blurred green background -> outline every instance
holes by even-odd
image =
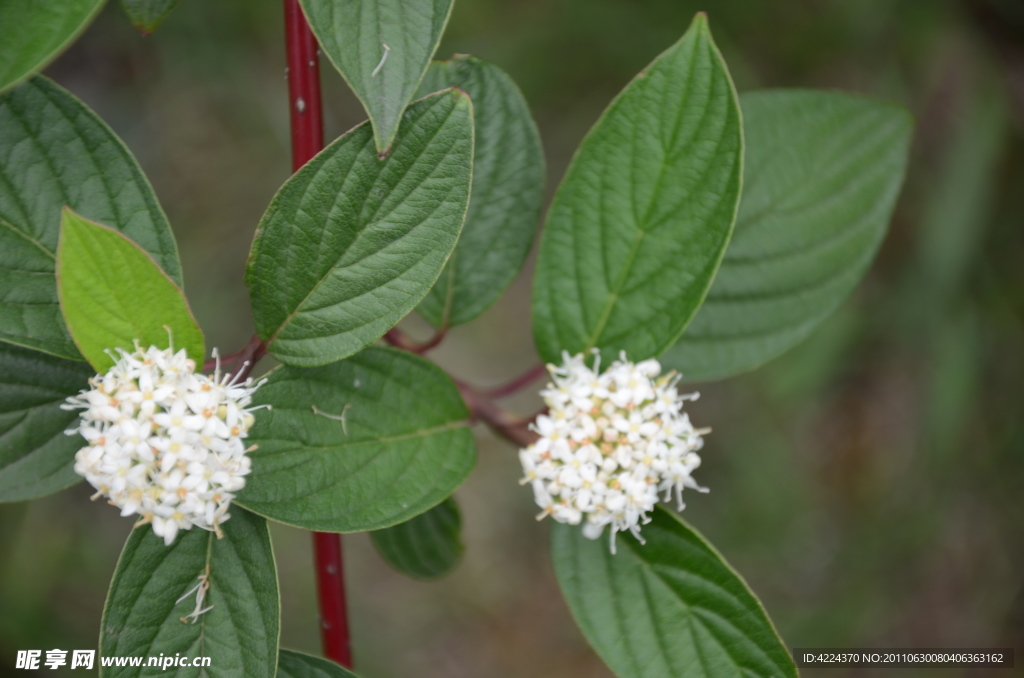
[[[519,82],[540,126],[549,163],[549,195],[583,134],[630,77],[682,34],[695,11],[705,9],[740,90],[767,87],[839,87],[907,104],[918,120],[910,172],[892,227],[874,267],[852,299],[807,342],[756,373],[702,388],[690,414],[699,425],[713,427],[698,480],[713,492],[692,499],[684,515],[716,544],[760,596],[789,646],[1016,646],[1018,666],[1024,659],[1024,204],[1024,10],[1019,2],[991,0],[458,0],[438,56],[470,52],[501,65]],[[127,142],[152,180],[180,240],[188,293],[210,344],[231,352],[253,332],[242,275],[254,226],[290,168],[281,7],[277,0],[184,0],[150,39],[135,34],[115,2],[47,72],[97,111]],[[459,492],[467,553],[455,574],[435,584],[410,581],[388,570],[362,534],[345,538],[356,664],[367,678],[594,678],[611,676],[585,644],[561,601],[547,555],[547,525],[535,523],[530,493],[519,487],[515,448],[481,429],[479,466]],[[0,505],[0,675],[25,675],[12,669],[16,649],[95,648],[107,585],[130,524],[80,486],[30,505]],[[459,376],[489,386],[536,364],[528,313],[530,266],[507,295],[482,318],[454,331],[433,357]],[[309,534],[274,526],[283,601],[283,646],[319,652]],[[334,69],[324,62],[327,138],[333,138],[365,117]],[[805,670],[805,676],[971,676],[965,670]],[[537,410],[539,398],[525,393],[509,403],[524,414]],[[412,317],[408,330],[423,337],[425,326]]]

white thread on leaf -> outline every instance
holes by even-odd
[[[213,609],[213,605],[204,608],[203,605],[207,593],[210,587],[209,577],[210,573],[209,566],[198,576],[199,583],[175,601],[175,604],[180,603],[194,593],[196,594],[196,605],[194,611],[188,615],[179,618],[182,623],[189,623],[190,618],[194,624],[200,616]]]
[[[371,73],[371,77],[376,77],[383,67],[387,59],[390,52],[390,47],[382,42],[382,45],[384,51],[381,58],[379,62],[375,68]]]
[[[312,406],[312,410],[315,415],[324,417],[333,420],[341,422],[344,434],[348,436],[347,425],[347,412],[351,406],[351,404],[346,404],[343,409],[341,415],[336,415],[325,412],[321,410],[314,405]]]

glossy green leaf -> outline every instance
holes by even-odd
[[[357,352],[380,337],[419,303],[438,277],[459,237],[469,198],[473,140],[472,107],[466,94],[450,89],[417,102],[406,112],[403,130],[388,158],[380,160],[374,150],[368,125],[361,125],[336,141],[299,170],[280,190],[261,221],[253,246],[246,278],[251,294],[257,331],[268,342],[271,354],[286,364],[308,366],[333,362]]]
[[[74,455],[85,442],[78,436],[68,436],[64,432],[78,418],[79,412],[60,409],[65,399],[88,387],[88,379],[95,374],[85,362],[67,360],[0,342],[0,502],[19,501],[40,497],[69,487],[82,479],[73,472]]]
[[[181,290],[159,267],[149,254],[116,230],[81,217],[67,208],[62,215],[61,235],[57,250],[57,287],[64,318],[79,350],[98,372],[106,372],[115,362],[107,350],[121,348],[131,352],[136,340],[143,346],[167,347],[172,337],[175,349],[184,348],[191,359],[201,364],[205,355],[204,339]]]
[[[552,525],[552,552],[557,578],[574,617],[589,642],[619,678],[664,678],[671,675],[698,678],[751,676],[796,677],[794,664],[762,607],[740,577],[706,541],[674,515],[659,507],[642,531],[646,546],[627,534],[618,534],[616,555],[610,553],[608,539],[587,540],[578,526]]]
[[[151,34],[181,0],[121,0],[122,7],[135,28],[145,35]]]
[[[713,42],[705,16],[699,13],[684,37],[640,73],[614,101],[581,144],[554,199],[542,237],[533,293],[533,328],[539,351],[545,361],[557,361],[563,349],[573,354],[597,347],[608,360],[624,349],[633,361],[657,356],[675,342],[705,297],[729,240],[740,195],[742,155],[741,121],[737,98],[725,64]]]
[[[453,0],[299,0],[312,29],[325,53],[349,84],[366,109],[372,123],[376,147],[382,154],[389,151],[403,121],[402,114],[411,101],[437,47],[451,11]]]
[[[279,657],[278,670],[277,674],[278,678],[357,678],[355,674],[349,671],[332,661],[318,657],[281,648]]]
[[[469,414],[455,385],[439,367],[417,356],[397,350],[372,347],[346,360],[317,368],[281,368],[256,392],[253,403],[274,405],[272,411],[260,411],[248,439],[259,447],[251,453],[254,468],[236,502],[266,517],[307,529],[337,532],[374,530],[403,522],[445,500],[467,476],[475,461],[475,442],[469,427]]]
[[[464,227],[456,249],[437,282],[417,308],[420,314],[437,327],[463,324],[478,316],[499,297],[519,272],[529,252],[537,226],[543,196],[545,173],[544,158],[539,135],[528,106],[517,86],[503,70],[478,58],[463,55],[432,64],[419,88],[422,95],[455,85],[465,91],[473,101],[475,140],[471,197]]]
[[[680,341],[664,357],[664,362],[694,380],[721,378],[752,369],[800,342],[840,305],[863,277],[887,228],[905,171],[913,121],[901,107],[850,94],[804,90],[779,90],[749,93],[740,98],[745,120],[746,164],[743,195],[735,232],[709,296]]]
[[[181,533],[169,548],[147,525],[134,530],[126,542],[112,580],[103,615],[99,653],[102,658],[137,657],[210,657],[210,666],[200,669],[175,667],[174,675],[207,676],[214,678],[273,678],[277,664],[280,623],[280,603],[276,569],[266,520],[233,506],[230,519],[223,524],[224,539],[197,528]],[[161,667],[100,667],[101,677],[163,676],[168,675]],[[199,575],[207,575],[209,586],[202,603],[211,609],[193,619],[187,619],[196,609]]]
[[[148,251],[173,280],[181,285],[181,269],[174,237],[149,184],[131,154],[109,128],[76,98],[45,78],[37,77],[0,97],[0,290],[0,340],[70,358],[81,358],[65,326],[59,308],[54,270],[62,207],[66,205],[86,217],[114,227]]]
[[[454,499],[450,497],[433,508],[407,521],[392,527],[369,532],[371,539],[378,552],[393,568],[413,578],[427,580],[440,578],[454,569],[458,563],[464,550],[460,537],[461,519],[458,506]]]
[[[104,0],[3,0],[0,4],[0,92],[7,90],[43,68],[66,48],[89,24],[103,5]]]

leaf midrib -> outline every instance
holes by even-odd
[[[306,295],[287,316],[275,330],[267,341],[267,345],[273,343],[284,329],[288,326],[301,311],[304,306],[337,267],[340,262],[372,224],[377,224],[387,219],[394,210],[394,208],[377,217],[376,211],[359,231],[356,236],[335,259],[335,263],[329,268],[325,275],[320,278]],[[440,200],[428,216],[414,225],[397,239],[383,248],[349,264],[346,268],[356,265],[392,245],[421,227],[443,204],[445,200]],[[457,104],[447,113],[445,122],[438,126],[428,140],[423,143],[415,158],[410,164],[410,168],[418,161],[441,132],[447,125],[456,109]],[[407,192],[407,196],[415,191],[428,179],[432,177],[435,170],[449,156],[454,144],[445,151],[444,155],[425,176],[420,178],[413,187]],[[316,177],[314,175],[304,188],[302,199],[306,197]],[[358,156],[351,166],[347,169],[342,182],[350,175],[358,160]],[[418,262],[429,256],[429,252],[417,261]],[[441,102],[439,98],[431,108]],[[324,165],[321,165],[318,171],[323,169]],[[383,207],[383,201],[377,207]],[[298,207],[296,213],[302,208]],[[343,303],[351,300],[343,300]],[[403,177],[408,175],[407,171]]]
[[[642,218],[636,221],[636,232],[624,265],[615,283],[610,287],[608,298],[598,319],[597,324],[585,343],[582,352],[586,354],[593,349],[603,333],[610,319],[621,292],[629,278],[635,260],[639,253],[640,246],[649,231],[650,213],[664,187],[665,176],[669,162],[668,153],[661,163],[655,184]],[[686,90],[690,91],[697,60],[696,52],[703,42],[693,47],[694,56],[691,60],[687,79]],[[709,102],[702,113],[701,119],[694,129],[701,129],[701,124],[707,117],[712,107],[711,102],[713,95],[709,86],[708,98]],[[666,151],[671,150],[676,142],[680,124],[674,125],[673,137],[665,147]],[[726,132],[725,128],[719,140],[719,145]],[[679,110],[677,116],[682,114]]]
[[[303,451],[338,451],[372,445],[387,444],[419,438],[425,438],[452,430],[470,427],[471,423],[467,418],[427,429],[423,429],[403,434],[355,442],[344,443],[336,445],[322,445],[316,446],[285,438],[263,437],[258,438],[259,441],[300,444]],[[296,449],[286,449],[273,452],[253,455],[254,459],[270,457],[285,453],[294,454]],[[305,414],[306,410],[292,410]]]
[[[734,623],[711,608],[687,603],[673,585],[672,581],[664,576],[655,565],[642,557],[636,544],[629,542],[627,549],[639,566],[669,590],[674,600],[692,613],[687,615],[691,624],[698,622],[704,630],[718,642],[725,655],[739,668],[731,654],[710,628],[698,619],[696,611],[700,611],[719,618],[748,639],[762,656],[765,662],[776,668],[780,668],[773,657]],[[765,614],[755,597],[755,605],[753,609],[742,597],[719,582],[704,576],[694,570],[683,570],[684,575],[702,581],[707,586],[732,600],[735,604],[756,617],[758,612]],[[683,541],[687,542],[687,548],[697,548],[704,556],[713,555],[684,537]],[[770,628],[774,630],[766,616]],[[731,572],[734,576],[738,577],[737,573]],[[680,538],[677,534],[674,538]]]

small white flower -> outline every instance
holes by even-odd
[[[641,541],[640,529],[662,494],[667,502],[675,495],[679,509],[683,510],[682,488],[706,492],[690,475],[701,464],[698,453],[708,429],[695,429],[682,409],[685,400],[696,400],[697,394],[679,394],[676,385],[680,377],[675,372],[659,377],[662,368],[655,359],[633,364],[623,355],[603,372],[599,368],[599,356],[589,368],[582,354],[574,356],[563,353],[563,365],[548,365],[552,381],[540,392],[550,412],[539,416],[531,427],[541,438],[519,453],[524,475],[521,484],[531,484],[536,502],[543,510],[538,519],[549,515],[559,522],[582,525],[583,534],[590,539],[599,538],[607,524],[611,531],[611,552],[615,552],[615,532],[628,531]]]
[[[107,373],[90,379],[90,388],[67,400],[64,409],[83,409],[78,425],[66,433],[81,435],[88,444],[77,452],[75,470],[99,491],[94,497],[104,496],[126,516],[137,514],[142,518],[138,525],[152,523],[154,532],[170,546],[180,531],[197,527],[221,534],[220,525],[229,518],[227,510],[236,493],[242,489],[252,464],[243,441],[253,422],[251,396],[262,383],[230,381],[221,375],[219,365],[213,377],[195,373],[196,365],[183,350],[149,348],[144,350],[137,344],[132,354],[118,348],[118,361]]]

